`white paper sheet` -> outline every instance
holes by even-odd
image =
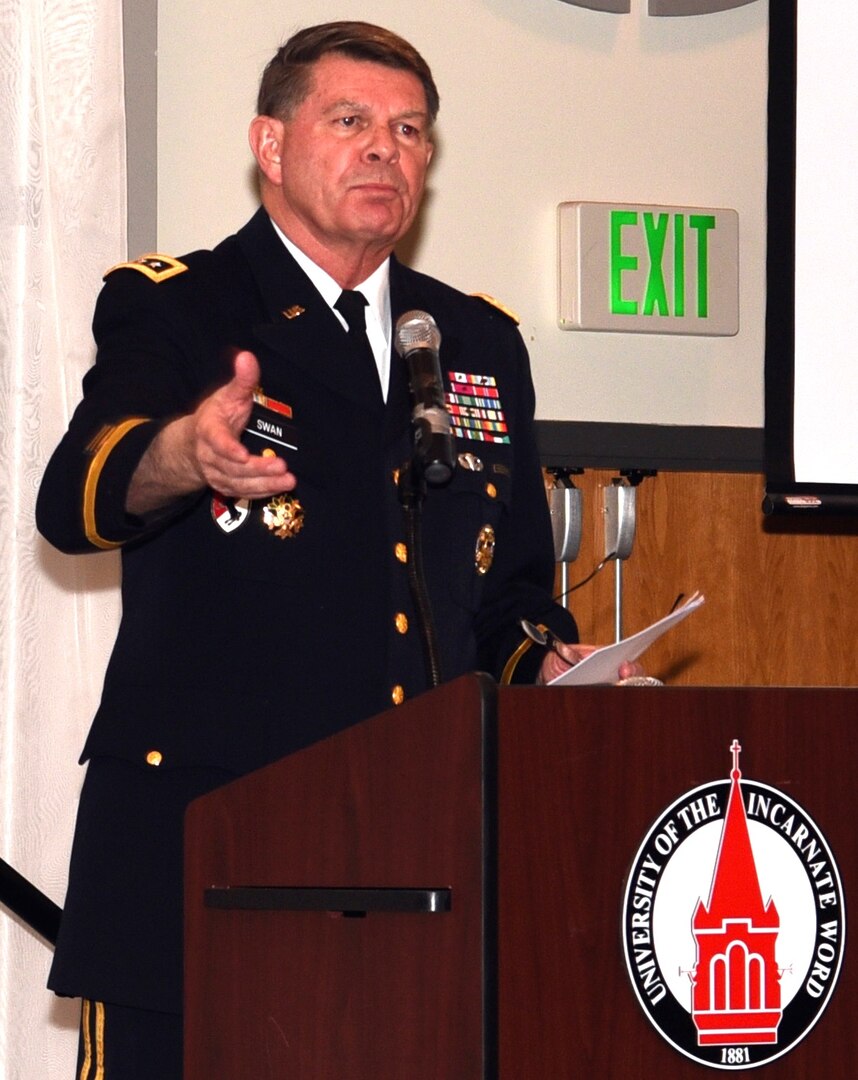
[[[696,591],[683,603],[668,615],[642,631],[619,642],[599,649],[553,680],[548,685],[574,686],[579,685],[614,684],[619,680],[618,671],[621,663],[636,661],[647,648],[672,627],[685,618],[704,603],[705,597]]]

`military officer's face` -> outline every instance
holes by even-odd
[[[273,123],[274,139],[279,131],[279,171],[265,173],[272,182],[270,211],[289,237],[310,253],[317,244],[328,250],[375,250],[386,255],[412,223],[420,203],[432,148],[425,92],[419,79],[411,73],[333,53],[316,62],[311,90],[289,119]]]

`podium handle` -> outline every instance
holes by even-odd
[[[350,888],[258,886],[215,886],[205,889],[204,905],[209,908],[231,910],[280,911],[314,911],[339,913],[346,916],[359,917],[371,912],[430,914],[442,914],[451,911],[452,890],[448,888]]]

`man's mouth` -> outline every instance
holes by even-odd
[[[369,178],[354,181],[352,186],[354,189],[376,193],[395,195],[400,194],[400,185],[390,179]]]

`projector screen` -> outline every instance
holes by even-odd
[[[854,55],[858,40],[858,7],[853,0],[781,0],[770,7],[770,57],[766,384],[767,510],[858,512],[858,362],[858,265],[854,254],[858,232],[855,202],[858,167],[858,82],[854,74]]]

